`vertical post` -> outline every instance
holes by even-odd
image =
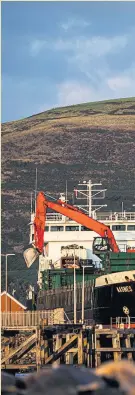
[[[67,202],[67,179],[66,181],[66,204]]]
[[[73,353],[69,352],[71,353],[67,352],[66,351],[65,358],[65,363],[66,365],[69,364],[73,365]],[[66,334],[66,342],[68,342],[70,338],[71,335],[70,334]]]
[[[8,285],[7,270],[7,260],[8,256],[12,256],[16,254],[0,254],[6,258],[5,266],[6,266],[5,270],[6,274],[5,277],[6,277],[5,281],[6,285],[5,283],[6,293],[5,307],[6,313],[6,323],[7,321],[7,315],[8,305],[7,301],[9,301],[7,299]]]
[[[36,332],[36,336],[37,334],[36,339],[36,363],[37,371],[39,371],[41,366],[41,331],[40,327],[37,327]]]
[[[31,216],[32,214],[32,191],[31,193]]]
[[[44,354],[45,350],[44,349],[44,338],[42,333],[41,340],[41,366],[44,366],[44,358],[45,360]]]
[[[83,271],[82,286],[82,325],[84,322],[84,271],[85,267],[83,265]]]
[[[131,348],[131,339],[130,335],[127,335],[125,341],[125,347],[129,349]],[[128,360],[132,360],[133,358],[132,352],[127,352],[127,358]]]
[[[7,357],[8,356],[10,351],[9,348],[9,343],[6,347],[5,345],[5,356]],[[9,360],[7,360],[6,363],[9,364]]]
[[[6,256],[6,317],[7,315],[7,254]]]
[[[123,216],[123,201],[122,203],[122,218]]]
[[[56,334],[54,341],[55,339],[55,347],[54,352],[56,352],[57,353],[62,345],[62,335],[58,333],[59,334]],[[56,366],[60,364],[60,358],[58,359],[57,360],[53,362],[53,366]]]
[[[96,367],[100,366],[101,362],[101,353],[99,350],[98,352],[96,348],[96,365],[97,363]],[[100,348],[101,347],[100,342],[100,336],[101,335],[97,336],[97,343],[96,344],[97,348]]]
[[[116,360],[120,360],[121,358],[121,353],[119,352],[120,346],[120,335],[118,331],[115,336],[115,333],[112,337],[113,353],[114,357],[114,361]]]
[[[83,353],[83,336],[81,331],[78,336],[78,365],[82,365],[83,363],[84,358]]]
[[[110,326],[112,330],[112,316],[110,319]]]
[[[44,361],[45,363],[48,357],[48,341],[47,337],[45,337],[44,344],[44,351],[45,349],[44,354]]]
[[[74,324],[76,324],[76,278],[75,263],[75,246],[74,248]]]
[[[32,222],[32,218],[33,204],[32,205],[33,201],[32,203],[33,198],[33,195],[31,191],[31,220]],[[32,243],[32,236],[33,226],[31,223],[30,228],[30,243]]]
[[[86,193],[87,198],[87,202],[88,212],[88,216],[89,214],[89,181],[87,184],[87,195]]]
[[[89,192],[89,217],[91,217],[92,205],[92,195],[91,191],[92,185],[91,186],[91,181],[90,179],[88,184]]]
[[[36,169],[36,175],[35,188],[35,213],[36,211],[36,202],[37,188],[37,167]]]

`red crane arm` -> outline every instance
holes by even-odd
[[[92,230],[98,234],[102,237],[107,237],[110,246],[112,251],[115,252],[119,252],[119,248],[114,237],[112,232],[107,226],[100,222],[93,219],[93,218],[89,217],[78,209],[74,207],[59,200],[55,203],[47,200],[43,192],[40,192],[37,197],[36,215],[35,218],[34,222],[35,244],[36,248],[41,252],[43,251],[44,237],[44,233],[46,217],[46,212],[47,208],[49,208],[57,212],[66,216],[80,224]]]

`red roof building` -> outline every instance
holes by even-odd
[[[11,295],[5,291],[1,293],[1,312],[6,312],[6,305],[7,303],[7,312],[14,312],[25,311],[27,308]],[[7,298],[7,302],[6,303],[6,298]]]

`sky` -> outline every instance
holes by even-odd
[[[135,96],[135,2],[87,2],[83,1],[77,2],[40,2],[2,1],[2,122],[20,119],[56,107],[101,100]]]

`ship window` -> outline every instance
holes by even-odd
[[[49,230],[49,226],[45,226],[45,232],[48,232]]]
[[[63,231],[64,229],[64,227],[62,226],[51,226],[51,231],[54,232]]]
[[[97,237],[96,239],[95,237],[95,244],[97,245],[101,245],[102,243],[102,239]]]
[[[126,228],[125,225],[112,225],[112,230],[115,231],[125,231]]]
[[[66,226],[66,231],[79,231],[79,226]]]
[[[90,231],[92,230],[84,226],[81,226],[81,231]]]
[[[130,231],[135,230],[135,225],[128,225],[127,228],[127,230],[132,230]]]

